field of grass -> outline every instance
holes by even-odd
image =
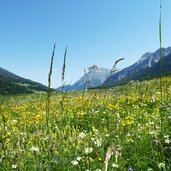
[[[34,94],[0,98],[0,170],[16,170],[41,171],[45,170],[64,171],[103,171],[107,170],[126,171],[171,171],[171,78],[163,78],[163,98],[161,104],[160,80],[156,79],[150,81],[138,82],[134,82],[128,85],[117,87],[107,90],[97,90],[75,93],[62,93],[64,94],[53,93],[51,97],[48,115],[47,118],[47,94]]]

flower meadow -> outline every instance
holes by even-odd
[[[171,171],[171,78],[163,78],[162,93],[160,90],[160,79],[154,79],[150,81],[138,82],[133,82],[129,84],[108,89],[94,90],[83,92],[52,93],[50,99],[48,117],[47,116],[47,93],[35,93],[35,94],[1,97],[0,112],[0,170],[6,171],[15,170],[42,171],[46,170],[59,171],[147,171]]]

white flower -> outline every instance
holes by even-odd
[[[92,152],[93,152],[93,148],[91,147],[86,147],[85,149],[85,153],[88,154]]]
[[[153,95],[151,98],[151,102],[155,102],[155,97]]]
[[[158,135],[158,132],[156,131],[150,131],[149,134],[152,135]]]
[[[71,160],[71,164],[75,165],[74,166],[78,165],[78,161],[77,160],[73,160],[72,162]]]
[[[33,152],[39,152],[39,148],[37,147],[33,147],[35,146],[31,147],[31,149],[29,149]]]
[[[96,169],[96,171],[103,171],[100,169]]]
[[[24,150],[20,148],[19,147],[19,152],[22,153],[24,152]]]
[[[171,140],[169,139],[165,139],[165,143],[168,144],[171,142]]]
[[[164,137],[165,139],[165,143],[168,144],[171,142],[170,137],[169,139],[169,135],[165,135]]]
[[[154,125],[156,123],[152,122],[149,122],[150,125]]]
[[[83,157],[77,157],[77,161],[80,161],[82,158]]]
[[[18,166],[13,164],[12,167],[14,169],[18,168],[16,167]]]
[[[83,139],[84,138],[86,137],[86,133],[82,132],[79,134],[79,138]]]
[[[100,139],[96,138],[98,139],[94,139],[94,144],[98,146],[96,147],[100,147],[101,146],[103,141],[101,137]]]
[[[25,142],[25,138],[22,138],[22,142],[24,143]]]
[[[104,135],[107,137],[108,137],[111,135],[109,134]]]
[[[13,123],[16,123],[18,121],[16,120],[12,120]]]
[[[163,168],[165,168],[165,163],[159,163],[158,166],[160,169]]]
[[[112,165],[113,168],[118,168],[120,166],[118,164],[114,163]]]
[[[97,133],[99,131],[94,127],[92,127],[93,132]]]
[[[169,135],[164,135],[165,140],[166,139],[169,139]]]
[[[95,161],[90,157],[89,156],[89,161],[91,162]]]

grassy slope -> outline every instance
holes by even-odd
[[[0,94],[14,94],[25,93],[29,93],[35,91],[46,91],[47,89],[47,87],[39,83],[32,81],[31,80],[20,77],[2,68],[0,68]]]

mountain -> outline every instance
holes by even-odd
[[[118,72],[113,74],[105,80],[102,86],[108,86],[117,85],[129,82],[131,80],[133,80],[138,79],[138,75],[141,75],[142,78],[142,74],[139,74],[143,71],[145,74],[145,70],[149,69],[154,66],[158,61],[159,63],[160,57],[160,49],[159,49],[154,52],[155,53],[149,52],[144,54],[137,62],[130,66]],[[162,56],[163,58],[170,54],[171,52],[171,47],[167,47],[169,48],[162,48]],[[144,76],[145,78],[145,75]]]
[[[156,77],[160,77],[160,61],[159,61],[152,66],[152,67],[145,69],[135,75],[133,79],[136,80],[141,80],[148,79]],[[171,52],[170,54],[164,57],[162,61],[162,65],[163,67],[162,71],[164,77],[165,76],[171,75]]]
[[[64,86],[63,91],[67,91],[65,90],[72,91],[76,91],[83,90],[99,86],[104,82],[109,75],[110,75],[111,71],[110,69],[100,68],[96,67],[98,66],[92,65],[94,66],[90,67],[88,72],[72,85],[69,86],[69,85]],[[59,87],[57,90],[61,91],[62,89],[62,87]]]
[[[12,73],[2,68],[0,68],[0,94],[12,94],[25,93],[29,93],[37,91],[46,91],[47,89],[47,87],[42,84],[32,81],[28,79],[23,78]]]
[[[62,91],[68,91],[69,90],[71,86],[68,84],[66,84],[66,85],[58,87],[57,90],[61,92]]]

